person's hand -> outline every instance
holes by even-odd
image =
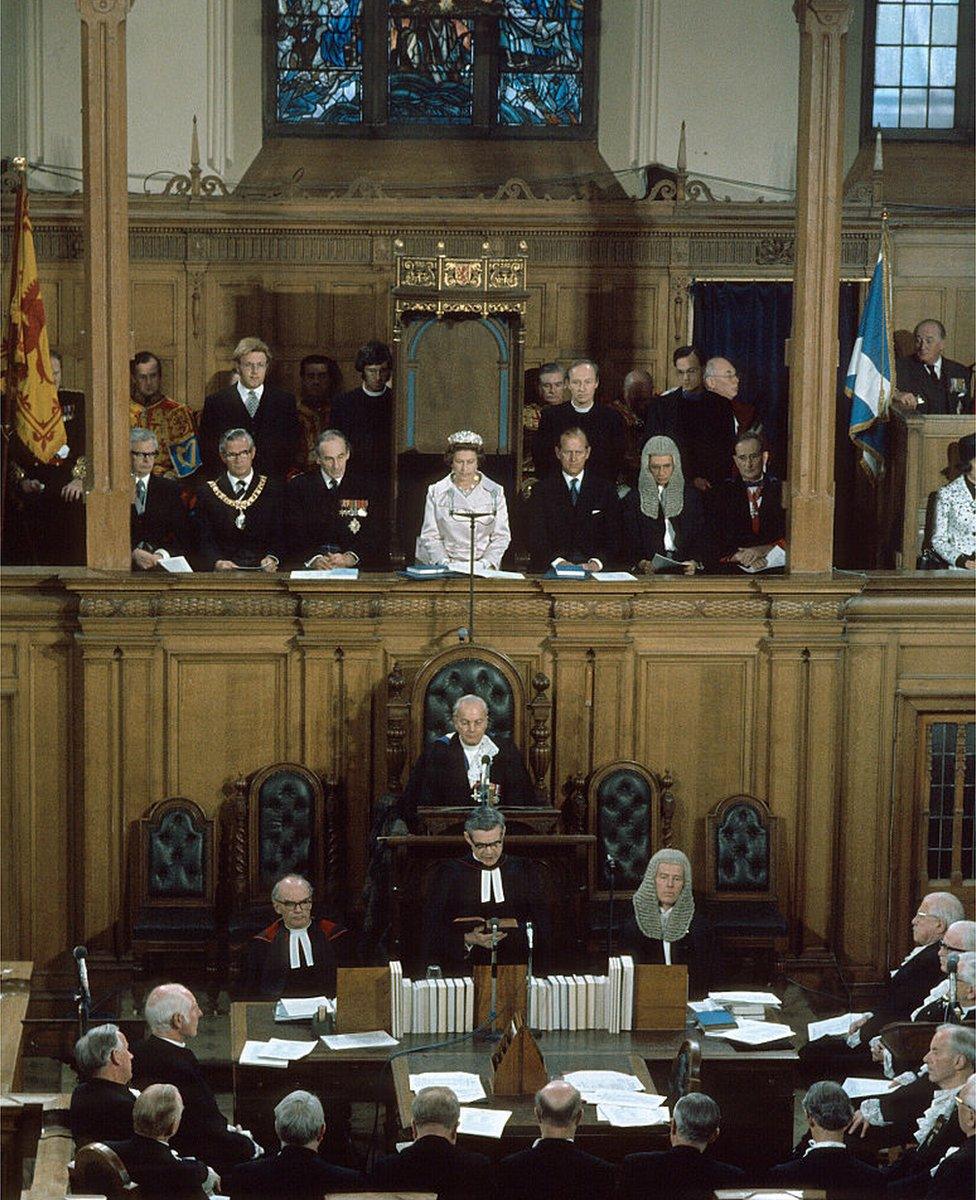
[[[768,547],[762,546],[750,547],[740,548],[731,557],[731,561],[735,562],[747,567],[756,565],[765,561],[766,554],[768,553]]]
[[[870,1052],[873,1061],[880,1064],[884,1062],[884,1049],[881,1043],[880,1038],[876,1039],[872,1038],[870,1044]]]
[[[321,570],[329,570],[337,568],[352,567],[356,565],[356,561],[350,552],[334,552],[329,554],[319,555],[313,560],[312,569]]]
[[[913,394],[909,392],[893,390],[891,396],[892,401],[898,406],[904,410],[910,412],[917,410],[919,406],[917,397]]]
[[[84,487],[82,479],[71,479],[63,488],[61,494],[62,499],[68,502],[76,502],[81,500],[84,495]]]
[[[708,480],[701,476],[693,478],[693,486],[700,491],[706,491],[711,490],[711,486]]]
[[[687,560],[682,562],[683,571],[682,573],[686,576],[692,576],[696,573],[697,563],[693,560]]]
[[[866,1120],[861,1113],[859,1108],[854,1114],[854,1116],[848,1128],[848,1132],[852,1135],[857,1134],[863,1139],[870,1128],[870,1124]]]
[[[487,931],[473,931],[465,934],[464,937],[465,944],[471,946],[478,946],[485,949],[491,949],[493,943],[491,933]],[[504,931],[500,931],[495,934],[494,943],[496,946],[507,936]]]
[[[237,564],[230,560],[217,560],[214,565],[214,569],[220,571],[226,571],[239,569]]]
[[[27,478],[20,479],[20,487],[23,492],[27,494],[38,494],[44,491],[45,486],[40,480]]]
[[[142,548],[137,548],[132,551],[132,559],[135,564],[142,569],[149,570],[155,567],[162,559],[162,555],[148,551]]]
[[[970,570],[976,570],[976,558],[969,558],[964,563],[964,568]]]
[[[603,570],[601,566],[595,559],[591,559],[581,564],[584,570],[591,573]]]
[[[860,1017],[850,1023],[848,1032],[848,1036],[852,1035],[855,1032],[867,1023],[868,1017]]]
[[[652,570],[652,560],[643,559],[638,562],[636,569],[638,574],[649,574]]]
[[[266,573],[275,573],[278,569],[278,560],[272,556],[268,555],[261,560],[260,567],[261,570]]]

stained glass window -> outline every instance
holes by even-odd
[[[266,0],[273,47],[267,58],[272,70],[268,118],[285,131],[356,127],[394,134],[398,128],[432,126],[518,128],[526,134],[561,128],[568,134],[592,132],[592,104],[587,103],[594,69],[592,45],[585,53],[586,29],[596,27],[598,0],[432,0]]]

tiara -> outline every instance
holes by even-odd
[[[454,447],[460,445],[467,445],[479,448],[483,447],[483,438],[478,434],[469,430],[462,430],[451,434],[447,439],[448,447]]]

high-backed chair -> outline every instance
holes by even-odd
[[[697,1037],[690,1035],[683,1040],[672,1061],[668,1084],[668,1104],[672,1111],[677,1100],[691,1092],[701,1091],[701,1043]]]
[[[140,1193],[138,1186],[131,1181],[127,1171],[118,1155],[106,1143],[94,1142],[79,1148],[75,1156],[74,1166],[68,1169],[71,1194],[104,1195],[109,1200],[116,1200],[123,1197],[127,1200],[137,1200]]]
[[[313,885],[316,909],[335,911],[340,902],[342,871],[338,792],[334,781],[323,782],[312,770],[300,764],[280,761],[236,781],[230,806],[226,870],[231,904],[227,922],[228,939],[231,948],[239,946],[274,919],[269,897],[275,881],[291,872],[303,875]]]
[[[179,962],[181,976],[184,972],[187,955],[200,958],[212,1003],[219,985],[215,972],[218,934],[215,912],[215,866],[214,823],[195,802],[184,797],[173,797],[157,802],[137,824],[136,851],[132,874],[130,942],[133,956],[144,980],[151,962]]]
[[[880,1032],[881,1045],[891,1054],[892,1069],[895,1075],[908,1070],[917,1071],[929,1048],[933,1035],[940,1026],[934,1022],[899,1021],[888,1024]]]
[[[780,834],[780,823],[764,801],[747,794],[735,794],[720,801],[706,817],[706,906],[711,927],[724,946],[746,954],[761,953],[774,959],[786,951],[788,927],[778,881]]]

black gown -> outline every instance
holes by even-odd
[[[671,943],[671,965],[686,964],[689,974],[689,998],[701,998],[714,984],[718,968],[715,943],[705,918],[697,910],[684,937]],[[632,907],[621,922],[618,943],[621,953],[632,955],[636,964],[664,965],[665,960],[662,940],[655,938],[648,938],[638,926]]]

